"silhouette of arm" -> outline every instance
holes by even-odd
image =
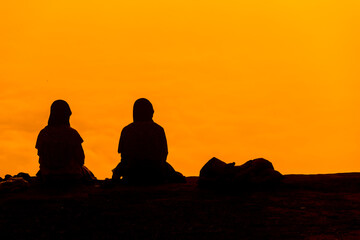
[[[121,133],[118,147],[118,153],[122,153],[124,149],[124,139],[126,134],[124,133],[127,131],[123,130],[126,128],[124,128]]]
[[[77,145],[76,144],[74,151],[75,149],[75,157],[79,164],[82,166],[84,165],[84,161],[85,157],[83,149],[81,144]]]
[[[40,158],[41,152],[41,148],[42,138],[43,138],[42,136],[43,130],[41,130],[37,138],[36,145],[35,143],[35,147],[37,150],[37,154]],[[39,161],[40,163],[40,159],[39,157]]]
[[[167,157],[168,153],[168,150],[167,141],[164,129],[162,129],[161,144],[161,160],[162,162],[166,162]]]
[[[82,166],[84,165],[84,161],[85,157],[84,151],[82,147],[82,144],[83,140],[79,134],[75,129],[70,128],[72,132],[71,131],[71,136],[69,131],[69,140],[73,150],[72,149],[75,159],[75,161]]]

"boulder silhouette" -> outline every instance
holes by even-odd
[[[5,181],[11,178],[13,176],[9,174],[6,174],[4,178]]]
[[[225,187],[245,189],[248,188],[254,188],[265,187],[273,186],[279,183],[283,178],[282,174],[275,170],[274,169],[272,163],[266,159],[260,158],[248,161],[244,164],[239,166],[235,166],[235,163],[230,163],[228,164],[214,157],[207,162],[200,171],[200,174],[198,183],[200,187],[215,187],[215,188],[219,187],[223,188]]]
[[[28,181],[25,180],[21,177],[12,177],[8,179],[8,180],[0,182],[0,192],[10,192],[21,191],[27,189],[29,186],[30,185]]]
[[[29,182],[30,182],[31,178],[29,174],[27,173],[21,172],[14,176],[15,177],[20,177]]]

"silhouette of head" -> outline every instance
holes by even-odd
[[[133,118],[134,122],[145,121],[152,121],[153,114],[154,112],[153,107],[150,101],[144,98],[139,98],[141,99],[136,100],[134,104],[133,111]]]
[[[50,114],[48,122],[48,126],[59,126],[61,125],[70,126],[69,119],[72,113],[69,106],[67,102],[63,100],[57,100],[52,103],[51,108]]]

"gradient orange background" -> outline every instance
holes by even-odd
[[[119,161],[117,146],[121,129],[132,121],[132,105],[137,98],[146,97],[153,103],[155,110],[154,120],[165,128],[169,146],[169,163],[186,175],[197,175],[205,162],[214,156],[226,161],[241,164],[250,159],[263,157],[273,162],[276,169],[283,173],[319,173],[360,171],[360,117],[359,110],[360,2],[356,0],[333,1],[329,0],[275,0],[271,1],[211,0],[134,1],[100,0],[20,1],[3,1],[0,5],[0,98],[0,177],[7,173],[15,174],[21,171],[35,174],[38,169],[38,160],[34,146],[38,132],[46,125],[51,103],[58,98],[68,101],[72,110],[71,124],[84,138],[85,162],[98,178],[111,177],[111,170]]]

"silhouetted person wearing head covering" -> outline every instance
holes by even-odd
[[[132,123],[122,129],[118,150],[121,155],[121,161],[113,171],[113,180],[118,180],[122,177],[125,182],[143,184],[151,183],[174,182],[184,182],[185,180],[181,173],[176,172],[166,161],[168,150],[166,136],[163,128],[152,120],[154,112],[153,106],[148,99],[140,98],[134,103],[133,112],[133,123]]]
[[[40,131],[37,139],[36,146],[38,150],[40,169],[37,175],[45,182],[80,181],[87,181],[96,180],[93,174],[84,165],[84,159],[85,157],[82,145],[83,140],[75,129],[71,128],[70,125],[69,119],[72,113],[68,104],[62,100],[55,100],[51,106],[50,116],[46,127]]]

